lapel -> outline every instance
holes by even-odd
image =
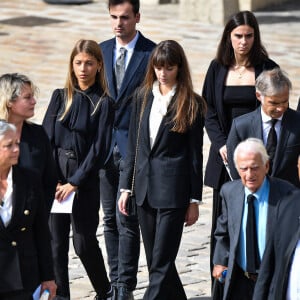
[[[24,212],[25,208],[26,198],[28,196],[26,192],[26,188],[24,180],[21,179],[18,167],[13,167],[13,184],[12,205],[13,207],[12,212],[12,216],[10,222],[7,227],[7,228],[11,228],[17,225],[21,220],[21,216]]]
[[[142,40],[143,38],[139,32],[140,35],[138,39],[131,58],[126,70],[119,93],[117,97],[117,101],[118,101],[124,97],[123,93],[127,90],[127,86],[132,82],[134,76],[136,76],[138,68],[144,59],[146,55],[144,51],[141,51]]]
[[[235,205],[231,208],[234,208],[229,212],[227,213],[232,215],[233,233],[234,240],[233,241],[233,246],[235,250],[237,246],[238,245],[240,233],[244,207],[244,198],[245,196],[244,187],[241,182],[241,180],[237,180],[237,185],[235,189],[236,193],[234,198],[232,198],[234,203],[232,204]]]
[[[140,128],[140,140],[142,137],[142,144],[146,146],[146,147],[150,152],[150,145],[149,122],[149,118],[153,101],[153,96],[151,92],[150,94],[147,98],[147,102],[144,111],[141,121]]]
[[[274,181],[272,177],[268,176],[270,186],[269,190],[268,209],[267,220],[267,224],[266,229],[267,227],[266,236],[266,241],[267,241],[271,233],[268,229],[273,228],[275,222],[277,218],[277,211],[278,203],[281,199],[281,195],[280,195],[278,186],[278,182]]]
[[[252,115],[250,130],[252,131],[249,136],[257,138],[262,140],[263,142],[263,130],[261,113],[261,109],[259,106],[253,113],[253,117]]]
[[[287,109],[286,113],[284,113],[281,124],[280,135],[278,145],[277,145],[275,154],[272,172],[272,175],[276,174],[277,171],[284,156],[284,151],[285,151],[287,147],[286,147],[290,133],[290,132],[285,124],[286,122],[290,122],[288,120],[289,111]]]
[[[114,73],[114,64],[113,57],[115,45],[115,38],[114,38],[108,41],[108,46],[102,49],[104,58],[105,69],[106,73],[106,77],[110,95],[114,99],[118,98],[117,97],[115,82]]]

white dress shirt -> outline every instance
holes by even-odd
[[[300,240],[299,240],[296,247],[294,255],[292,260],[290,272],[289,277],[288,287],[287,291],[286,300],[300,300]]]
[[[116,38],[116,46],[114,50],[114,59],[113,66],[115,66],[115,64],[118,56],[119,58],[120,54],[120,48],[125,48],[127,51],[125,58],[125,69],[126,69],[129,63],[134,51],[137,41],[139,37],[139,32],[137,31],[135,36],[132,41],[131,41],[126,45],[124,46],[117,42],[119,41]]]
[[[9,223],[11,219],[12,213],[12,195],[13,191],[12,174],[12,168],[11,168],[8,175],[7,180],[7,189],[5,194],[2,200],[3,205],[0,205],[0,215],[3,222],[6,227]]]
[[[262,122],[263,128],[263,139],[264,145],[266,145],[269,132],[272,125],[271,121],[272,119],[270,116],[266,115],[264,111],[261,109]],[[277,141],[279,141],[281,126],[282,116],[279,118],[277,118],[277,121],[275,125],[275,129],[277,137]]]
[[[162,120],[165,115],[166,115],[168,106],[170,102],[176,91],[176,84],[166,95],[162,95],[159,88],[159,84],[158,81],[154,81],[152,90],[154,97],[149,118],[150,140],[150,145],[152,149],[156,136]]]

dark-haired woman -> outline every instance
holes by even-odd
[[[119,208],[122,214],[127,214],[126,205],[131,187],[134,168],[136,169],[134,190],[136,197],[137,209],[145,250],[149,274],[149,284],[143,299],[152,300],[156,299],[173,300],[182,300],[187,299],[180,279],[176,269],[175,262],[181,239],[184,224],[188,226],[194,224],[199,217],[198,204],[202,197],[202,154],[205,102],[200,96],[194,93],[189,69],[186,57],[182,48],[176,41],[168,40],[158,44],[152,53],[148,66],[144,83],[141,89],[136,95],[133,105],[133,110],[129,133],[129,144],[124,169],[121,175],[120,187],[122,192],[119,201]],[[135,165],[135,153],[138,142],[138,151]]]
[[[96,233],[99,222],[99,181],[98,174],[99,168],[103,166],[106,160],[110,149],[113,114],[111,99],[107,96],[102,54],[97,42],[90,40],[79,40],[75,45],[70,55],[69,68],[65,89],[56,89],[53,93],[43,124],[51,142],[58,172],[59,180],[56,190],[55,198],[60,202],[64,201],[74,191],[75,195],[71,214],[63,213],[50,213],[50,227],[52,235],[52,245],[54,260],[54,268],[57,287],[57,300],[70,300],[70,293],[68,271],[68,259],[70,224],[72,224],[74,249],[84,266],[88,276],[97,294],[95,300],[111,299],[111,288],[107,276],[102,254],[98,244]]]
[[[214,244],[213,236],[216,226],[216,221],[221,212],[221,201],[219,196],[220,188],[224,182],[231,180],[224,165],[227,161],[226,141],[228,136],[233,118],[237,117],[254,110],[260,103],[256,98],[255,91],[255,79],[263,70],[272,69],[278,65],[275,62],[268,58],[268,54],[261,41],[259,27],[254,14],[248,11],[241,11],[231,17],[225,26],[217,51],[216,57],[211,63],[207,72],[203,88],[203,96],[207,103],[207,112],[205,120],[205,127],[211,142],[211,144],[204,180],[204,184],[213,188],[213,208],[211,234],[211,260],[214,249]]]

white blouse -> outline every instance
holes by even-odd
[[[149,119],[150,142],[150,145],[152,149],[154,143],[162,120],[165,115],[166,115],[169,104],[176,91],[176,85],[172,87],[172,88],[166,95],[162,95],[159,88],[159,81],[154,81],[152,91],[154,96]]]
[[[8,175],[7,180],[7,184],[8,184],[6,192],[2,200],[2,204],[0,206],[0,216],[5,226],[6,227],[9,223],[11,219],[12,213],[12,195],[13,191],[12,174],[12,168],[11,168]]]

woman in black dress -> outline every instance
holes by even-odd
[[[96,232],[99,222],[99,181],[98,174],[99,168],[103,166],[107,158],[110,147],[113,117],[113,111],[111,99],[107,95],[106,83],[104,78],[103,59],[101,51],[97,43],[91,40],[79,40],[73,49],[70,57],[68,74],[65,89],[56,89],[53,94],[43,122],[44,127],[50,139],[53,149],[53,153],[58,171],[59,180],[56,190],[55,198],[60,202],[64,201],[71,193],[75,191],[75,196],[71,214],[63,213],[50,213],[50,228],[52,235],[52,244],[58,299],[70,299],[70,293],[68,271],[68,258],[70,223],[73,231],[73,242],[75,250],[85,268],[91,282],[97,294],[95,299],[109,299],[111,288],[107,276],[102,254],[96,236]]]
[[[202,95],[206,100],[208,108],[205,120],[205,127],[211,142],[210,150],[204,178],[204,184],[213,188],[213,208],[211,234],[211,268],[212,266],[212,257],[214,249],[214,241],[213,236],[216,226],[216,221],[221,212],[221,201],[219,195],[220,189],[223,183],[230,180],[224,164],[227,164],[227,157],[226,142],[230,129],[233,118],[252,111],[261,103],[256,99],[255,90],[255,80],[262,71],[268,69],[272,69],[278,65],[268,58],[268,54],[261,42],[259,27],[255,16],[250,11],[241,11],[231,17],[225,26],[217,51],[216,58],[211,62],[205,78]]]

